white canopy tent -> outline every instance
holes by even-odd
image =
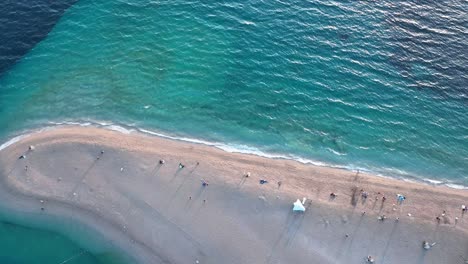
[[[305,212],[305,208],[304,205],[306,198],[303,198],[303,199],[302,203],[298,198],[296,202],[294,202],[293,207],[294,205],[293,209],[293,212]]]

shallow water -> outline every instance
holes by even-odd
[[[133,256],[129,256],[127,251],[122,250],[115,241],[103,235],[105,227],[101,226],[90,226],[84,222],[78,222],[75,215],[76,211],[70,211],[65,215],[58,214],[52,207],[46,207],[44,211],[36,211],[35,206],[30,204],[36,200],[17,193],[9,193],[8,189],[1,187],[0,208],[0,263],[22,263],[26,264],[39,263],[61,264],[70,263],[95,264],[124,264],[135,263]]]
[[[359,168],[386,175],[468,186],[468,75],[466,67],[468,63],[468,7],[464,0],[420,1],[295,1],[210,1],[98,0],[62,1],[59,5],[38,0],[34,1],[3,1],[0,5],[0,101],[0,139],[5,140],[20,131],[66,121],[79,122],[106,122],[223,144],[225,148],[299,158],[350,168]],[[55,243],[55,234],[49,234],[51,244]],[[77,245],[69,247],[68,252],[76,252]]]
[[[191,2],[187,1],[99,1],[81,0],[68,9],[47,37],[36,46],[0,79],[0,125],[3,136],[25,128],[40,126],[52,121],[102,120],[160,131],[171,134],[252,147],[268,152],[298,156],[326,163],[365,169],[384,174],[430,179],[468,185],[467,100],[467,49],[466,6],[462,1],[404,2],[382,1],[312,1]]]
[[[0,262],[3,264],[20,264],[41,263],[60,264],[64,263],[71,264],[121,264],[126,263],[120,261],[119,256],[110,253],[101,255],[95,255],[79,247],[76,243],[57,233],[19,225],[8,222],[4,222],[0,221]]]
[[[91,248],[93,252],[88,251],[92,243],[86,243],[86,250],[82,246],[82,238],[78,239],[79,235],[69,229],[65,230],[59,226],[66,224],[62,221],[40,224],[36,216],[17,215],[17,213],[5,208],[1,208],[0,217],[0,264],[28,264],[39,263],[62,264],[66,263],[71,264],[75,263],[86,264],[122,264],[129,263],[123,255],[115,250],[105,248],[109,246],[107,242],[101,241]],[[76,0],[53,1],[41,0],[19,0],[11,1],[0,1],[0,77],[6,72],[32,48],[47,35],[61,16]],[[1,139],[7,131],[2,124],[0,128]],[[0,95],[5,95],[3,86],[0,86]],[[2,109],[5,103],[1,102],[0,109]],[[52,223],[59,225],[54,227]]]

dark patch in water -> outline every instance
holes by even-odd
[[[60,18],[67,9],[74,4],[78,0],[62,0],[58,1],[46,0],[1,0],[0,5],[0,76],[13,66],[24,55],[39,42],[44,39]]]
[[[342,41],[344,41],[348,40],[350,36],[348,35],[350,34],[341,33],[340,32],[339,37]]]

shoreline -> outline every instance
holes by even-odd
[[[425,259],[429,263],[441,263],[440,259],[458,261],[468,250],[468,215],[461,215],[461,204],[468,203],[468,192],[446,187],[404,182],[363,173],[356,174],[346,170],[314,166],[290,160],[264,158],[250,154],[231,153],[209,146],[134,133],[126,134],[94,127],[65,126],[31,134],[0,150],[0,171],[3,200],[16,201],[8,206],[39,214],[70,217],[99,231],[131,256],[145,256],[137,263],[195,263],[196,259],[203,263],[265,263],[345,263],[349,260],[359,261],[369,254],[392,263],[414,263],[407,260]],[[292,201],[306,196],[309,202],[306,213],[301,215],[291,214]],[[424,253],[420,246],[423,240],[436,241],[440,246]],[[395,197],[398,192],[408,197],[402,205],[397,205]],[[435,223],[435,217],[446,211],[440,224]],[[368,192],[368,199],[361,198],[360,188]],[[41,213],[39,200],[45,200],[45,211]],[[201,187],[200,179],[208,180],[209,186]],[[163,166],[156,163],[161,157],[167,161]],[[375,218],[384,214],[387,220],[379,221]],[[338,195],[334,200],[328,195],[333,191]],[[27,152],[28,145],[36,146],[33,151]],[[187,167],[177,169],[180,161]],[[268,184],[258,184],[261,179],[267,180]],[[247,171],[252,174],[247,179],[243,176]],[[22,197],[29,197],[22,205]],[[17,159],[25,153],[26,159]]]
[[[29,228],[36,228],[50,232],[56,232],[66,237],[87,251],[93,254],[110,254],[118,253],[118,258],[125,262],[116,262],[121,264],[136,261],[139,263],[148,263],[148,258],[142,250],[135,247],[129,238],[117,231],[117,227],[110,220],[87,208],[56,197],[52,197],[31,193],[27,193],[12,186],[3,175],[0,171],[0,212],[2,220],[17,225]],[[131,248],[140,254],[129,253],[124,248]],[[47,202],[47,212],[45,213],[42,209]]]
[[[216,148],[229,153],[236,153],[256,156],[270,159],[295,161],[302,164],[327,168],[345,170],[351,172],[359,171],[363,173],[374,175],[376,177],[420,184],[424,184],[430,186],[442,186],[459,190],[468,190],[468,186],[448,181],[443,181],[429,178],[425,178],[421,175],[414,175],[403,171],[392,175],[373,171],[365,168],[351,166],[332,164],[301,157],[293,155],[285,154],[267,153],[255,147],[244,146],[250,150],[242,149],[228,143],[213,142],[209,141],[181,136],[175,136],[161,132],[157,132],[134,126],[123,124],[116,124],[111,122],[86,120],[82,122],[64,121],[66,122],[52,122],[48,125],[30,129],[26,129],[11,137],[7,137],[7,140],[0,145],[0,151],[19,140],[30,135],[46,131],[74,126],[81,127],[93,127],[118,132],[122,134],[130,134],[134,133],[192,144],[197,144]]]

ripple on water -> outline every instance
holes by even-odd
[[[455,184],[468,184],[466,162],[468,147],[465,141],[468,122],[466,112],[467,59],[461,51],[467,48],[463,1],[431,1],[422,3],[411,1],[340,2],[336,1],[276,1],[213,3],[198,3],[183,1],[84,1],[77,3],[65,14],[50,34],[0,80],[0,124],[2,136],[30,127],[40,126],[50,121],[111,120],[118,124],[128,124],[173,135],[235,145],[249,146],[265,153],[280,153],[284,156],[302,157],[322,163],[340,166],[368,168],[386,174],[402,171],[434,180],[449,179]]]

